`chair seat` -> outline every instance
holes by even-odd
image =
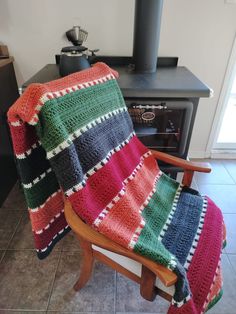
[[[92,245],[93,250],[97,251],[101,253],[113,261],[120,265],[134,274],[141,278],[141,267],[142,267],[141,263],[135,261],[129,258],[112,252],[102,248],[95,245]],[[156,284],[155,282],[156,287],[170,295],[173,296],[173,295],[175,291],[175,286],[173,285],[169,287],[166,287],[157,277],[156,280]]]

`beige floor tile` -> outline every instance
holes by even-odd
[[[205,160],[211,164],[212,169],[211,173],[202,173],[196,172],[195,176],[197,184],[216,184],[221,185],[225,184],[226,185],[231,184],[235,184],[234,180],[232,178],[229,174],[227,170],[225,168],[223,164],[220,160]]]
[[[81,249],[79,244],[79,240],[76,237],[73,231],[71,230],[63,239],[60,244],[62,251],[75,252],[80,251]]]
[[[40,310],[46,310],[53,281],[59,257],[59,253],[54,252],[44,260],[39,260],[36,256],[35,252],[31,251],[7,251],[1,263],[0,278],[0,309]]]
[[[169,302],[160,297],[156,297],[155,301],[151,302],[145,300],[141,297],[140,292],[140,286],[134,282],[123,276],[124,275],[117,274],[117,285],[116,308],[116,312],[131,312],[138,313],[143,312],[161,314],[166,314],[169,306]]]
[[[33,234],[28,212],[25,212],[17,228],[13,238],[12,239],[9,245],[9,248],[12,249],[33,249],[35,248],[34,243]]]
[[[226,253],[231,253],[236,254],[236,214],[224,214],[224,220],[226,225],[227,237],[227,244],[225,248]]]
[[[230,175],[233,179],[236,184],[236,160],[223,160],[222,163]]]
[[[71,312],[65,311],[67,312],[61,311],[47,311],[48,314],[114,314],[114,311],[110,312],[111,311],[107,312],[103,312],[105,311],[101,312]]]
[[[236,275],[236,254],[228,254],[228,256],[231,266],[232,266],[235,273]]]
[[[2,209],[19,210],[26,210],[27,208],[27,207],[23,191],[22,187],[21,189],[18,181],[9,194],[7,198],[2,206]]]
[[[223,213],[236,213],[236,185],[206,185],[198,184],[199,190],[201,193],[206,195],[210,197],[221,209]]]
[[[48,312],[44,311],[34,311],[28,310],[30,311],[20,310],[0,310],[0,314],[45,314]]]
[[[12,210],[11,211],[5,210],[0,210],[0,249],[6,249],[18,225],[23,214],[23,212],[22,211]]]
[[[93,276],[84,288],[78,292],[74,291],[73,286],[78,278],[80,269],[81,257],[80,253],[76,252],[63,252],[61,258],[60,263],[58,268],[48,310],[75,312],[112,312],[114,309],[115,281],[114,271],[107,267],[99,263],[96,263],[94,269]]]
[[[5,250],[0,250],[0,263],[5,253]]]

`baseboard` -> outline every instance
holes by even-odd
[[[203,151],[192,151],[190,150],[188,154],[188,157],[191,159],[201,159],[210,158],[211,156],[209,152]]]
[[[204,151],[189,151],[188,155],[189,159],[227,159],[236,159],[236,150],[219,150],[215,149],[210,152]]]
[[[216,150],[216,149],[211,151],[210,157],[214,159],[236,159],[236,151],[234,150]]]

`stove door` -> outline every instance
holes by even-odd
[[[175,155],[182,156],[185,150],[187,139],[193,108],[193,104],[188,101],[175,101],[167,100],[163,101],[153,100],[152,101],[146,100],[130,100],[129,98],[126,102],[130,116],[133,122],[134,128],[138,137],[147,147],[156,149],[161,151],[173,153]]]

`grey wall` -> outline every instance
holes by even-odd
[[[100,48],[101,54],[118,55],[131,55],[132,51],[134,0],[40,0],[0,0],[0,40],[8,45],[11,53],[15,58],[15,66],[19,84],[26,80],[47,63],[54,63],[54,54],[59,52],[61,47],[68,44],[62,34],[73,25],[78,24],[88,30],[89,34],[86,45],[90,48]],[[206,152],[206,148],[227,64],[236,30],[236,5],[226,5],[223,0],[165,0],[164,4],[159,55],[166,56],[179,56],[181,65],[185,65],[207,84],[215,90],[214,98],[201,100],[194,129],[191,145],[191,156],[202,157]]]

